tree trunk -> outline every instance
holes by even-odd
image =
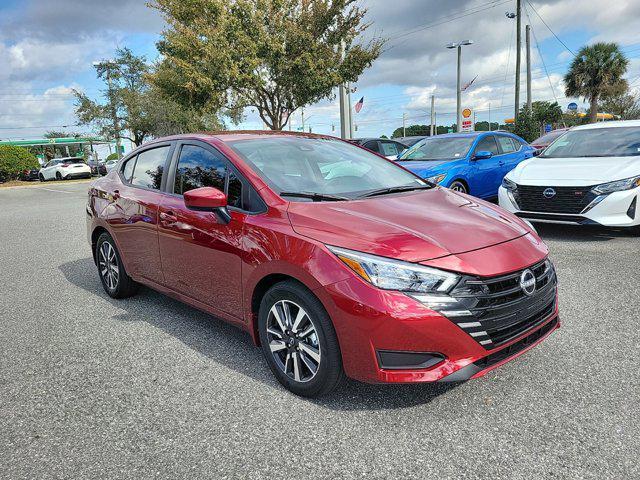
[[[590,107],[590,123],[596,123],[597,121],[598,98],[598,97],[599,96],[595,95],[591,98]]]

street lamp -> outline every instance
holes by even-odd
[[[448,49],[453,49],[457,48],[457,119],[456,123],[458,132],[462,131],[461,130],[461,52],[462,46],[472,45],[474,42],[471,40],[465,40],[455,43],[450,43],[445,46]]]

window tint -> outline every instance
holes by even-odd
[[[135,156],[130,159],[126,161],[122,169],[122,174],[126,182],[131,182],[132,175],[134,166],[135,164],[136,156]]]
[[[515,151],[516,149],[510,137],[502,136],[497,136],[497,140],[501,148],[503,154],[504,153],[511,153]]]
[[[379,153],[380,153],[379,147],[377,141],[368,141],[370,142],[366,142],[363,146],[368,149],[374,152]]]
[[[192,145],[184,145],[181,150],[176,172],[174,193],[181,194],[187,191],[202,187],[213,187],[218,189],[224,191],[226,171],[226,164],[223,158],[201,147]]]
[[[169,149],[169,145],[148,150],[138,154],[131,182],[134,185],[154,189],[160,189],[163,172],[166,159]]]
[[[518,151],[522,148],[523,144],[519,140],[512,138],[511,139],[512,143],[514,147],[514,151]]]
[[[236,207],[242,209],[244,208],[243,199],[243,188],[242,181],[238,178],[233,170],[229,169],[229,174],[227,196],[228,206],[232,207]]]
[[[403,149],[397,144],[393,142],[380,142],[382,147],[383,155],[388,156],[397,156]]]
[[[488,135],[490,136],[483,137],[478,143],[475,149],[475,152],[485,151],[489,151],[494,155],[498,155],[499,153],[497,145],[495,139],[493,135]]]

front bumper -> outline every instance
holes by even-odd
[[[345,373],[351,378],[370,383],[412,383],[446,381],[460,381],[479,377],[525,352],[540,342],[560,326],[556,301],[551,313],[529,330],[495,348],[488,350],[454,322],[402,293],[379,290],[354,277],[322,288],[319,293],[334,322],[340,345]],[[380,360],[380,352],[431,352],[443,358],[425,368],[382,368]]]
[[[504,209],[520,217],[533,222],[581,225],[599,225],[611,227],[632,227],[640,225],[640,188],[608,194],[598,198],[594,206],[583,211],[570,214],[521,210],[511,193],[501,186],[498,193],[499,205]]]

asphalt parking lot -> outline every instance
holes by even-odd
[[[102,291],[85,237],[86,183],[0,189],[0,478],[308,478],[402,477],[421,478],[579,478],[616,479],[639,478],[640,422],[640,239],[609,230],[586,230],[557,226],[540,228],[559,273],[562,327],[535,349],[481,379],[457,385],[375,386],[349,382],[330,396],[315,401],[298,398],[281,388],[247,335],[207,315],[147,289],[125,301],[112,300]]]

